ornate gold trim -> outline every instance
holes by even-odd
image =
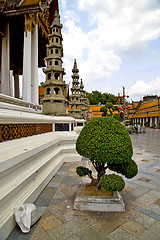
[[[25,31],[33,31],[34,27],[38,24],[39,26],[42,30],[42,36],[47,36],[45,37],[49,39],[48,34],[49,36],[50,31],[49,20],[49,12],[48,10],[44,12],[40,12],[35,14],[34,13],[26,15],[25,13]]]

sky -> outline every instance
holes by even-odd
[[[160,0],[59,0],[59,7],[61,19],[63,26],[62,32],[63,38],[63,49],[64,55],[63,59],[63,64],[66,74],[64,77],[66,83],[73,82],[71,77],[74,60],[76,58],[80,78],[83,80],[85,91],[90,92],[97,90],[103,93],[105,92],[117,95],[122,93],[122,87],[125,86],[126,94],[130,96],[129,100],[140,101],[144,95],[156,95],[160,96]],[[45,77],[39,69],[39,77],[40,81],[44,81]]]

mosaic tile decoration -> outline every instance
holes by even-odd
[[[39,134],[44,133],[51,132],[52,130],[52,124],[0,124],[0,142],[11,140],[13,139],[17,139],[30,136]]]

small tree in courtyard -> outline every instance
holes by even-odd
[[[77,167],[76,171],[79,176],[84,176],[88,175],[92,179],[92,183],[96,184],[99,189],[102,187],[106,190],[111,192],[120,191],[124,188],[125,184],[122,177],[116,174],[110,174],[106,175],[106,170],[109,169],[117,172],[122,174],[127,178],[131,178],[135,176],[138,172],[137,164],[132,160],[133,151],[132,144],[130,137],[127,131],[123,125],[117,120],[113,118],[94,118],[84,126],[77,140],[76,145],[76,149],[79,154],[84,157],[89,158],[94,167],[97,172],[97,179],[94,179],[92,175],[92,171],[89,169],[81,166]]]
[[[105,117],[107,114],[108,109],[104,106],[100,108],[100,112],[103,112],[102,115],[103,116]]]

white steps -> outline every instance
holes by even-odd
[[[74,132],[50,132],[52,133],[47,133],[29,137],[5,142],[0,143],[0,210],[0,240],[6,239],[15,226],[15,221],[13,215],[13,211],[17,203],[21,203],[28,202],[33,203],[39,195],[61,166],[65,161],[80,161],[81,157],[76,153],[75,146],[76,140],[78,135]]]

